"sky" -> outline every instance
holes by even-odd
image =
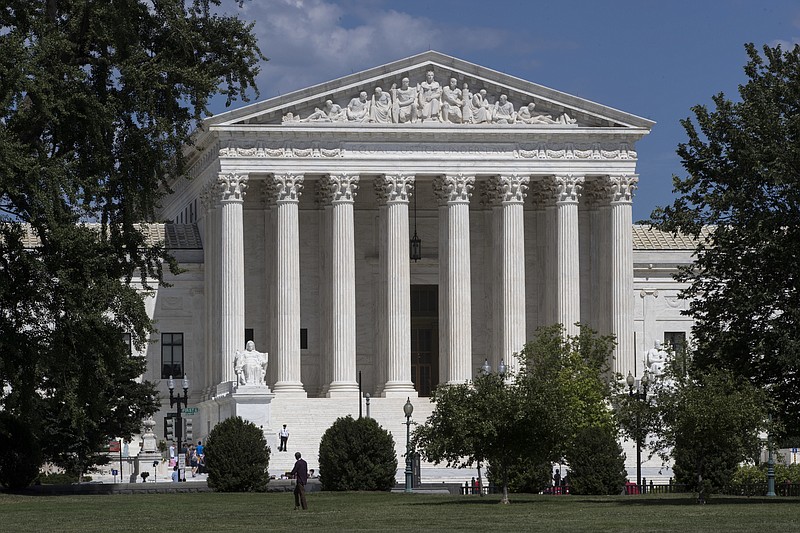
[[[679,120],[690,117],[692,105],[712,105],[711,96],[721,92],[735,101],[739,84],[747,82],[742,68],[747,60],[744,43],[789,47],[800,43],[800,3],[796,0],[548,0],[487,1],[357,0],[249,0],[240,13],[244,19],[253,21],[262,52],[269,60],[262,64],[258,82],[261,100],[334,79],[431,49],[477,64],[655,121],[652,132],[637,143],[639,184],[633,203],[633,221],[646,220],[655,207],[672,203],[672,175],[686,176],[675,148],[687,138]],[[225,0],[227,10],[233,9],[234,0]],[[219,106],[211,110],[217,113],[227,110]]]

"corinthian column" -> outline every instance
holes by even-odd
[[[557,227],[557,313],[558,320],[564,327],[567,335],[575,335],[579,332],[576,323],[580,321],[579,245],[578,230],[578,200],[584,180],[582,176],[566,175],[555,175],[556,195]]]
[[[275,174],[274,179],[276,208],[275,245],[275,281],[274,292],[276,312],[275,345],[276,381],[274,387],[275,392],[283,394],[288,393],[305,397],[305,393],[301,380],[300,343],[300,283],[298,205],[303,183],[303,176],[291,174]]]
[[[505,363],[508,369],[514,373],[518,370],[518,362],[515,354],[521,350],[525,342],[526,319],[525,296],[526,292],[525,281],[525,258],[523,204],[529,181],[527,176],[510,175],[491,180],[490,185],[494,187],[495,199],[501,206],[501,218],[500,235],[496,245],[500,247],[500,308],[495,310],[499,315],[500,334],[499,353],[496,357],[500,357]],[[498,361],[492,361],[492,368],[496,367]]]
[[[206,379],[203,400],[208,399],[212,396],[216,384],[220,381],[219,372],[221,365],[218,359],[219,352],[216,341],[218,335],[217,326],[219,322],[215,315],[217,310],[215,294],[218,286],[217,263],[219,256],[216,249],[219,243],[217,234],[218,216],[216,182],[207,184],[201,195],[201,202],[204,210],[203,225],[203,238],[205,258],[204,271],[205,312],[204,336],[205,352],[204,372]]]
[[[354,229],[353,206],[359,180],[359,176],[344,174],[332,174],[323,179],[332,208],[331,219],[332,238],[331,269],[331,341],[332,379],[327,393],[328,397],[349,396],[358,391],[358,384],[356,380],[355,273]]]
[[[633,255],[632,232],[632,196],[638,182],[638,177],[634,175],[619,175],[608,177],[608,189],[610,197],[611,209],[611,306],[612,333],[616,336],[617,343],[614,354],[614,371],[625,376],[628,370],[634,369],[635,349],[633,342]]]
[[[474,187],[474,177],[459,174],[437,178],[435,188],[437,195],[447,204],[447,276],[446,285],[447,297],[446,316],[446,334],[448,361],[447,384],[465,383],[472,378],[471,308],[471,280],[469,214],[469,198]]]
[[[380,226],[386,232],[381,236],[385,241],[386,260],[381,262],[386,297],[380,301],[386,306],[378,312],[383,325],[379,329],[383,332],[381,352],[385,354],[385,370],[386,381],[382,390],[382,397],[417,395],[411,380],[410,365],[411,344],[410,340],[411,324],[408,203],[415,177],[402,175],[385,175],[375,183],[380,203],[385,203],[386,207],[380,211],[385,217]]]
[[[235,380],[233,363],[236,351],[244,348],[244,290],[243,225],[243,202],[248,176],[232,173],[226,174],[219,174],[217,182],[220,194],[220,254],[221,258],[220,273],[220,309],[221,381],[226,382]]]

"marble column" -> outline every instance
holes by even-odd
[[[220,173],[217,182],[220,194],[220,246],[221,266],[219,274],[220,284],[220,312],[221,382],[235,381],[235,376],[233,364],[236,351],[244,349],[244,301],[245,297],[244,276],[243,227],[243,202],[249,176],[233,173]]]
[[[386,261],[381,263],[385,268],[382,276],[385,281],[386,291],[385,308],[378,311],[384,324],[382,328],[384,345],[386,380],[382,390],[382,397],[396,396],[405,397],[416,394],[411,378],[410,365],[411,341],[410,337],[411,327],[409,234],[409,197],[414,186],[415,176],[399,175],[384,175],[376,184],[379,189],[379,201],[386,204],[386,209],[381,211],[386,217],[381,226],[385,232],[381,237],[385,242]]]
[[[472,378],[471,280],[469,210],[469,201],[474,185],[474,176],[456,174],[438,178],[437,192],[444,198],[447,204],[447,306],[445,310],[447,317],[448,375],[447,383],[452,384],[465,383]]]
[[[583,176],[577,176],[569,174],[555,176],[556,193],[557,231],[557,321],[564,326],[567,335],[577,335],[579,330],[575,324],[580,321],[579,245],[578,226],[578,200],[584,180]]]
[[[635,349],[633,339],[633,313],[634,309],[633,276],[632,209],[632,196],[638,182],[638,177],[634,175],[617,175],[608,177],[608,191],[610,196],[611,214],[611,300],[612,333],[616,336],[617,344],[614,354],[614,371],[624,376],[635,369]]]
[[[515,374],[520,369],[516,355],[524,346],[526,329],[525,282],[525,260],[523,204],[530,177],[525,176],[505,175],[498,178],[498,198],[502,206],[501,274],[502,292],[501,300],[502,330],[500,355],[511,372]]]
[[[332,207],[331,220],[332,237],[331,270],[332,275],[331,306],[330,311],[332,323],[331,340],[332,379],[327,393],[328,397],[351,396],[358,391],[356,360],[355,258],[354,237],[354,221],[353,206],[360,176],[345,174],[331,174],[324,179]]]
[[[449,233],[447,196],[442,189],[442,180],[433,180],[434,195],[438,201],[438,254],[439,258],[438,279],[439,339],[439,383],[432,386],[448,382],[450,363],[448,337],[449,339],[448,292],[448,257],[449,253],[448,238]]]
[[[205,301],[204,312],[205,316],[204,325],[205,362],[204,366],[205,378],[203,400],[211,398],[215,390],[215,386],[220,380],[219,375],[220,364],[218,360],[219,351],[216,347],[216,326],[218,322],[216,318],[215,294],[218,276],[215,267],[219,255],[217,251],[218,238],[216,233],[217,229],[218,217],[216,183],[207,185],[201,194],[201,201],[204,211],[203,223],[204,263],[204,285]]]
[[[275,394],[288,394],[306,396],[301,380],[300,341],[300,280],[298,204],[303,184],[303,176],[292,174],[274,174],[276,210],[275,243],[275,281],[274,292],[276,313],[275,346],[276,381],[274,387]]]

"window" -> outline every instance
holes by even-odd
[[[300,348],[303,349],[308,349],[308,332],[307,328],[301,328],[300,333]]]
[[[245,330],[244,341],[245,346],[247,344],[246,343],[250,341],[254,341],[254,329],[252,328],[246,328]]]
[[[162,367],[161,378],[165,379],[171,376],[177,379],[183,377],[184,373],[184,366],[183,333],[162,333],[161,344],[161,353]]]

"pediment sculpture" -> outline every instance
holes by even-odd
[[[323,105],[304,117],[288,112],[283,117],[283,124],[304,123],[391,123],[396,124],[419,123],[486,124],[557,125],[575,125],[578,121],[565,113],[555,116],[535,112],[535,102],[522,103],[518,111],[505,93],[501,93],[495,100],[489,96],[485,88],[472,93],[467,82],[459,88],[457,78],[451,78],[445,87],[435,80],[433,71],[428,71],[424,80],[415,87],[411,86],[407,77],[402,78],[400,88],[394,83],[387,92],[380,86],[375,88],[371,97],[366,91],[362,91],[344,106],[336,103],[331,99],[326,99]]]

